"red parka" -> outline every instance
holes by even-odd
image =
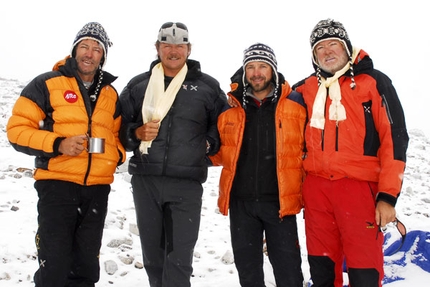
[[[306,128],[306,141],[307,155],[304,161],[304,168],[307,173],[323,177],[332,180],[348,177],[353,179],[374,182],[378,182],[378,198],[395,205],[401,189],[406,159],[406,152],[408,144],[408,137],[403,110],[396,92],[389,78],[381,72],[373,68],[372,60],[365,51],[361,49],[354,63],[355,90],[351,88],[351,76],[349,71],[338,79],[342,96],[342,103],[346,111],[346,120],[336,122],[328,118],[331,99],[327,96],[326,105],[326,117],[324,130],[312,127],[308,124]],[[314,74],[304,80],[294,85],[294,89],[303,95],[308,111],[308,117],[312,118],[313,106],[318,87],[318,76]]]

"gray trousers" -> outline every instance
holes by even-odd
[[[142,249],[144,265],[148,276],[151,287],[184,287],[191,286],[190,279],[193,270],[192,266],[193,254],[199,231],[203,188],[199,182],[191,180],[159,176],[133,175],[131,182]]]

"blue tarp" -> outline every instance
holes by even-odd
[[[403,244],[401,247],[401,238],[393,241],[392,239],[393,233],[386,233],[384,239],[384,263],[386,267],[398,266],[400,269],[408,264],[415,264],[425,271],[430,273],[430,232],[426,231],[414,230],[407,233]],[[405,279],[395,274],[391,275],[386,273],[382,284],[386,284],[391,282]],[[312,285],[312,280],[310,280],[306,286],[311,287]],[[346,268],[344,265],[344,271]]]
[[[384,250],[385,260],[385,265],[396,265],[400,267],[405,266],[408,264],[415,264],[425,271],[430,273],[430,232],[415,230],[407,233],[403,245],[399,248],[401,243],[401,239],[396,240],[387,246],[387,242],[389,242],[391,237],[391,233],[387,233],[385,236]],[[391,277],[386,275],[384,278],[383,283],[389,283],[395,281],[405,279],[395,275]]]

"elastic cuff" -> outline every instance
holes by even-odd
[[[56,138],[54,142],[53,149],[54,156],[57,156],[61,154],[59,151],[59,147],[61,143],[66,137],[59,137],[57,138]]]
[[[384,202],[388,203],[394,207],[396,207],[395,206],[397,202],[397,198],[387,193],[381,192],[379,192],[376,197],[376,202],[380,201],[384,201]]]

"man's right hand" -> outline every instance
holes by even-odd
[[[139,127],[135,130],[135,134],[137,138],[138,139],[142,141],[150,141],[156,138],[158,134],[160,124],[160,120],[153,120]]]
[[[65,155],[72,156],[77,156],[82,153],[82,152],[85,148],[83,144],[87,140],[87,136],[85,135],[79,135],[77,136],[69,137],[62,140],[58,148],[59,152]]]
[[[238,107],[238,104],[230,97],[232,96],[228,96],[227,99],[228,103],[230,107]]]

